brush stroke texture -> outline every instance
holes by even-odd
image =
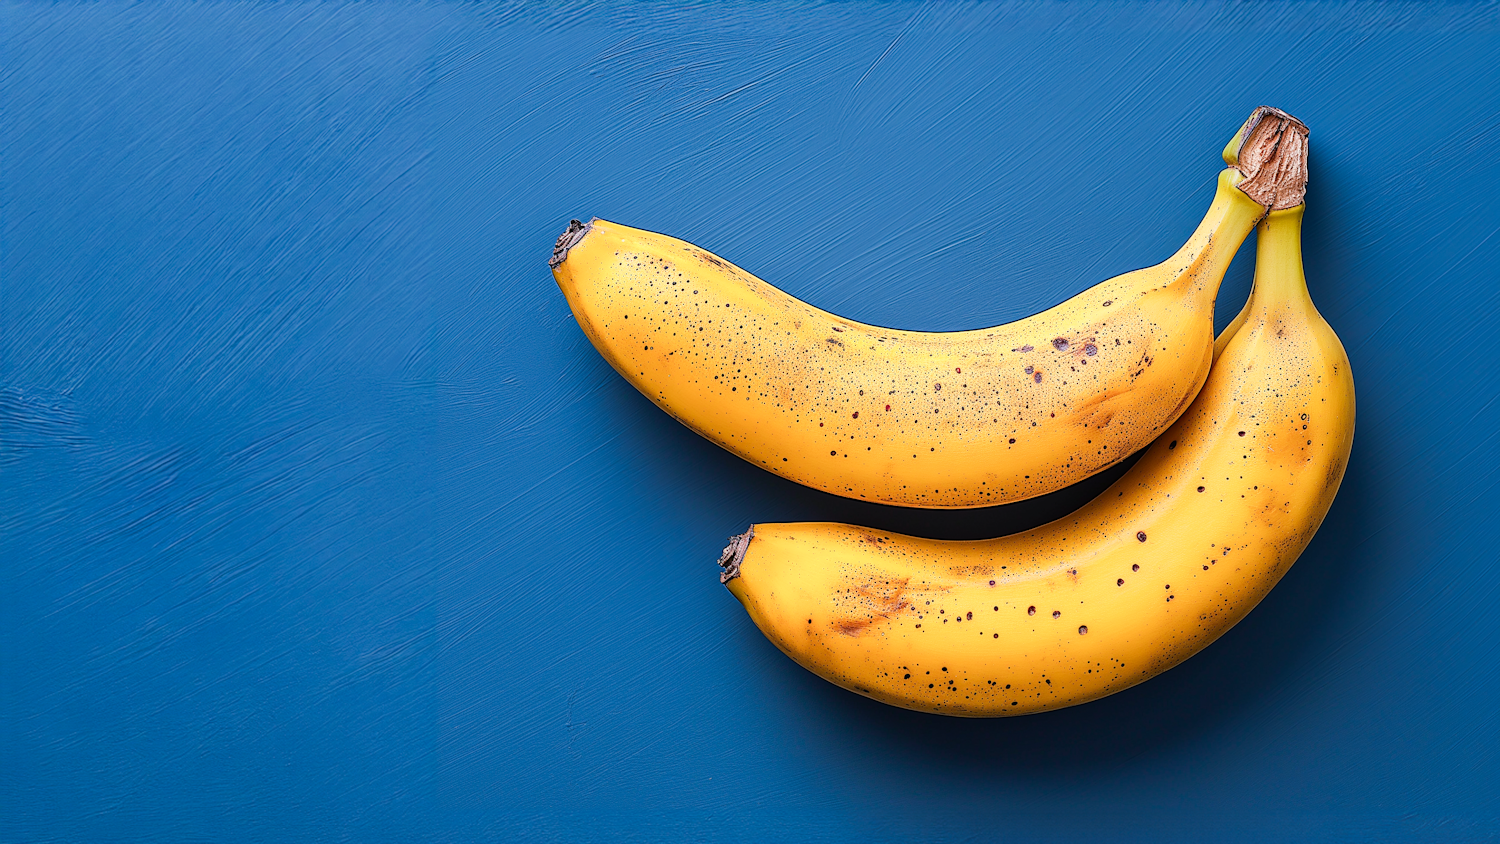
[[[1496,488],[1500,232],[1500,11],[1494,3],[889,3],[205,4],[5,4],[0,17],[0,723],[0,840],[29,841],[1293,840],[1480,841],[1500,835],[1500,699]],[[1008,722],[958,722],[887,708],[820,682],[773,650],[718,584],[713,563],[725,537],[753,521],[835,519],[936,536],[977,537],[1022,529],[1070,511],[1123,469],[1037,501],[972,513],[898,511],[813,493],[756,470],[685,431],[621,381],[581,336],[545,267],[550,244],[570,217],[597,215],[696,241],[812,302],[863,321],[921,329],[973,328],[1031,314],[1113,274],[1160,260],[1191,230],[1212,192],[1218,149],[1255,104],[1285,107],[1313,127],[1305,262],[1315,300],[1349,347],[1359,389],[1359,430],[1345,488],[1305,557],[1248,620],[1187,664],[1131,691],[1078,708]],[[1221,293],[1221,323],[1239,309],[1251,274],[1248,248]]]

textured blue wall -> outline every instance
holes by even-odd
[[[7,841],[636,841],[1493,840],[1500,835],[1500,554],[1496,554],[1500,393],[1494,327],[1500,319],[1500,12],[1495,5],[683,4],[619,5],[37,4],[0,7],[0,214],[0,839]],[[1034,502],[968,514],[901,511],[830,498],[755,470],[683,429],[617,378],[576,327],[544,261],[568,217],[596,215],[692,239],[819,305],[860,320],[925,330],[977,327],[1032,314],[1108,276],[1165,258],[1192,228],[1211,196],[1219,149],[1255,104],[1285,107],[1313,127],[1305,249],[1312,295],[1349,348],[1360,393],[1355,455],[1329,519],[1297,566],[1246,622],[1179,669],[1099,703],[1021,719],[973,723],[894,710],[827,685],[774,651],[715,578],[722,539],[753,521],[840,519],[933,536],[972,537],[1016,531],[1068,512],[1117,473]],[[1253,249],[1244,250],[1220,297],[1221,325],[1244,301]]]

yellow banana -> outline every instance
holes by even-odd
[[[584,332],[614,369],[673,417],[734,454],[799,483],[847,497],[912,507],[965,508],[1021,500],[1059,489],[1098,472],[1144,447],[1179,416],[1203,384],[1210,367],[1214,297],[1235,251],[1267,210],[1298,205],[1305,182],[1306,127],[1284,112],[1259,108],[1229,144],[1212,207],[1184,246],[1166,262],[1103,282],[1044,313],[994,328],[944,333],[903,331],[866,325],[820,310],[687,242],[597,219],[571,225],[554,248],[552,271]]]
[[[1023,533],[992,540],[960,542],[914,538],[845,524],[758,524],[724,550],[722,579],[768,638],[800,664],[831,682],[886,703],[917,710],[974,717],[1024,714],[1087,702],[1137,684],[1181,662],[1219,637],[1252,609],[1296,560],[1324,519],[1343,476],[1354,433],[1354,387],[1344,347],[1308,298],[1299,250],[1302,207],[1272,213],[1260,229],[1253,299],[1193,405],[1116,484],[1072,515]]]

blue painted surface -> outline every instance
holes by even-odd
[[[0,10],[3,252],[0,269],[0,839],[7,841],[638,841],[1493,840],[1500,835],[1497,498],[1500,392],[1493,328],[1500,316],[1500,14],[1494,5],[685,4],[486,6],[9,4]],[[1108,700],[1028,718],[973,723],[894,710],[827,685],[774,651],[715,578],[722,539],[751,521],[839,519],[941,537],[1016,531],[1068,512],[1114,476],[1012,508],[924,514],[836,500],[757,471],[681,428],[617,378],[577,330],[544,262],[568,217],[596,215],[692,239],[821,306],[870,322],[926,329],[974,328],[1031,314],[1107,276],[1163,259],[1191,229],[1211,195],[1218,151],[1252,106],[1286,107],[1313,127],[1306,260],[1313,297],[1348,346],[1360,394],[1355,452],[1334,510],[1301,561],[1247,621],[1182,667]],[[1251,270],[1248,248],[1222,291],[1221,325],[1242,303]]]

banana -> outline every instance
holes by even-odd
[[[1268,210],[1298,205],[1305,182],[1306,126],[1283,112],[1261,107],[1230,141],[1212,205],[1188,241],[1167,262],[1110,279],[1036,316],[988,329],[940,333],[894,330],[860,323],[817,309],[689,242],[597,219],[585,226],[575,220],[558,241],[549,264],[581,328],[606,360],[642,393],[686,426],[751,463],[818,490],[880,503],[927,508],[967,508],[1022,500],[1062,488],[1109,467],[1145,446],[1180,415],[1204,383],[1211,361],[1213,307],[1219,284],[1239,245]]]
[[[1195,402],[1119,481],[1074,514],[1024,533],[983,541],[937,541],[842,524],[760,524],[733,540],[721,559],[721,579],[768,638],[798,663],[833,683],[880,701],[909,709],[971,717],[1019,715],[1084,703],[1135,685],[1179,663],[1211,643],[1247,614],[1293,564],[1319,527],[1340,485],[1352,444],[1355,409],[1353,381],[1345,349],[1309,299],[1299,251],[1303,206],[1272,213],[1260,227],[1253,298]]]

